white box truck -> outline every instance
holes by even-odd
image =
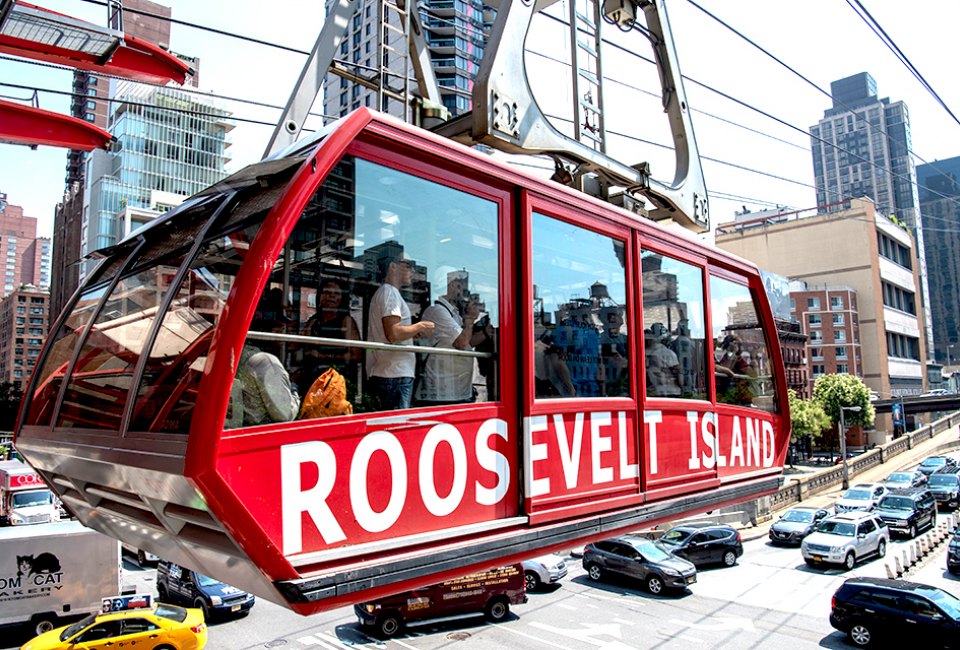
[[[102,598],[121,593],[121,562],[119,542],[75,521],[0,528],[0,625],[29,624],[37,634],[53,629],[64,618],[76,618],[100,610]]]
[[[40,524],[59,520],[59,508],[52,492],[34,469],[19,459],[0,461],[0,525]]]

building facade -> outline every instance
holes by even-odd
[[[35,366],[48,331],[48,292],[32,286],[24,286],[8,295],[0,301],[0,382],[11,382],[19,389],[24,389]]]
[[[808,381],[809,373],[807,362],[807,345],[808,337],[803,333],[799,322],[776,319],[777,328],[785,370],[788,389],[794,390],[799,398],[806,399],[810,398],[812,393],[812,383]]]
[[[753,223],[750,228],[733,224],[717,227],[716,246],[751,260],[761,267],[796,280],[805,281],[809,287],[833,287],[842,284],[843,290],[824,289],[824,293],[797,296],[797,317],[807,316],[806,329],[812,335],[817,330],[825,373],[828,343],[838,365],[844,361],[836,358],[837,347],[846,347],[848,373],[855,374],[851,359],[856,349],[837,340],[839,331],[848,339],[858,330],[849,330],[850,324],[859,330],[859,361],[864,382],[883,397],[924,393],[926,354],[924,314],[919,307],[919,267],[909,230],[876,213],[872,202],[866,198],[849,201],[846,211],[796,213],[772,223]],[[843,326],[834,325],[834,305],[843,319]],[[810,316],[819,315],[819,328],[810,326]],[[819,306],[799,299],[821,297]],[[858,318],[854,324],[854,294]],[[807,345],[815,347],[814,338]]]
[[[916,167],[921,217],[925,235],[925,250],[930,296],[930,308],[934,334],[934,355],[936,360],[952,368],[960,363],[960,228],[960,156],[927,164],[923,164]]]
[[[0,297],[9,295],[21,286],[26,285],[38,286],[44,290],[49,289],[51,270],[51,243],[49,238],[37,238],[37,218],[24,216],[22,207],[8,203],[6,194],[0,191],[0,254],[4,264],[0,286]]]
[[[792,314],[807,337],[805,353],[808,376],[808,394],[812,395],[812,387],[817,378],[826,374],[851,374],[860,377],[864,375],[860,335],[857,292],[849,287],[809,285],[801,282],[795,282],[790,294]]]
[[[426,0],[418,5],[426,36],[432,64],[444,106],[455,116],[471,111],[473,81],[479,69],[487,34],[494,17],[493,11],[478,0]],[[381,44],[379,39],[380,3],[376,0],[365,0],[352,19],[335,58],[351,74],[366,78],[375,78],[380,71],[380,63],[388,72],[386,78],[390,86],[399,90],[402,85],[401,71],[412,77],[414,73],[408,61],[407,48],[402,39],[395,13],[387,13],[386,20],[394,27],[383,30],[388,39],[380,59]],[[324,83],[324,114],[328,116],[342,116],[361,106],[377,108],[377,91],[337,75],[327,74]],[[388,100],[385,111],[398,117],[403,117],[403,105],[397,100]]]
[[[924,233],[921,224],[908,108],[903,101],[891,102],[889,98],[879,98],[876,80],[866,71],[831,83],[832,106],[816,126],[810,128],[817,203],[820,210],[827,212],[845,209],[846,201],[862,197],[871,198],[877,213],[886,217],[893,216],[910,228],[915,239],[921,278],[920,307],[926,310],[925,335],[928,343],[933,341],[933,326],[929,310],[930,304],[926,270]]]

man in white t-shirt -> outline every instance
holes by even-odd
[[[466,271],[453,271],[449,273],[441,273],[439,280],[447,284],[447,291],[423,312],[423,320],[435,323],[434,333],[422,339],[422,345],[438,348],[449,348],[461,350],[473,350],[473,326],[479,314],[479,308],[476,300],[467,299],[461,316],[460,309],[466,290]],[[473,401],[473,380],[475,363],[473,358],[438,354],[428,354],[423,365],[423,374],[419,383],[416,398],[419,404],[431,406],[469,402]],[[482,332],[475,336],[482,340]]]
[[[422,335],[430,335],[434,329],[434,323],[424,320],[413,325],[408,305],[398,289],[412,283],[413,267],[411,261],[400,259],[386,259],[381,262],[385,282],[372,296],[369,313],[368,340],[375,342],[404,345],[412,345],[412,339]],[[415,353],[390,350],[368,350],[366,364],[369,391],[374,400],[374,407],[380,410],[403,409],[411,406],[416,364]]]

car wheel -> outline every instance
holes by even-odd
[[[592,563],[587,567],[589,579],[596,581],[600,580],[603,576],[603,571],[599,565],[594,563]]]
[[[850,551],[846,556],[843,565],[846,570],[852,570],[856,563],[856,557],[854,552]]]
[[[197,598],[194,602],[194,607],[200,609],[203,614],[205,622],[209,622],[210,618],[210,612],[208,607],[205,601],[201,598]]]
[[[859,647],[866,647],[870,645],[873,640],[871,631],[867,625],[858,621],[852,625],[848,632],[848,637],[853,644]]]
[[[723,554],[722,561],[725,567],[731,567],[735,565],[737,560],[737,556],[735,552],[730,549]]]
[[[527,592],[536,591],[540,587],[541,583],[539,576],[535,572],[531,571],[526,571],[524,576],[525,580],[525,588]]]
[[[52,630],[56,627],[56,617],[51,614],[49,615],[41,615],[35,616],[31,622],[35,633],[38,636]]]
[[[654,574],[647,577],[645,585],[647,589],[651,594],[658,595],[663,591],[665,586],[663,580],[659,575]]]
[[[497,623],[504,621],[509,614],[509,602],[503,598],[499,597],[489,602],[485,610],[485,616],[490,622]]]
[[[382,615],[377,619],[376,626],[376,634],[383,639],[394,637],[401,629],[401,622],[398,616],[394,613],[387,613]]]
[[[915,524],[911,524],[908,533],[909,538],[914,539],[917,535],[917,528]]]
[[[881,539],[878,544],[877,550],[877,554],[878,558],[884,558],[886,554],[886,541]]]

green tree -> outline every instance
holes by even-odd
[[[0,383],[0,431],[12,431],[16,424],[16,420],[23,395],[22,391],[11,382]]]
[[[813,390],[813,401],[818,402],[832,423],[840,423],[840,407],[860,407],[861,411],[857,412],[846,410],[844,414],[844,421],[847,426],[859,424],[865,427],[873,426],[875,419],[875,410],[870,401],[870,390],[858,377],[848,374],[828,374],[820,377],[816,380]]]
[[[806,400],[799,398],[794,390],[790,389],[788,393],[790,406],[792,430],[792,441],[796,442],[802,436],[811,435],[816,442],[821,438],[823,430],[831,426],[831,420],[824,411],[820,403],[813,400]]]

